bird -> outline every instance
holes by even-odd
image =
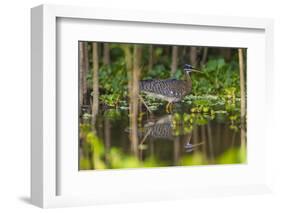
[[[178,102],[182,100],[185,96],[191,92],[192,88],[192,82],[190,77],[190,73],[193,72],[201,72],[192,66],[188,64],[185,64],[183,68],[184,73],[185,71],[184,80],[173,79],[173,78],[157,80],[158,79],[141,80],[139,84],[140,86],[139,88],[140,92],[144,93],[148,96],[167,101],[168,102],[165,109],[168,114],[172,111],[172,103]]]

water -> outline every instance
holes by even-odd
[[[159,110],[152,115],[146,112],[141,113],[138,118],[137,137],[137,141],[131,141],[132,128],[130,126],[130,121],[127,110],[120,110],[111,109],[100,111],[97,117],[95,125],[91,125],[87,119],[82,121],[83,125],[87,126],[88,130],[84,135],[82,130],[80,136],[80,169],[109,169],[175,166],[202,165],[240,163],[245,162],[245,158],[241,144],[241,129],[230,129],[231,124],[227,114],[222,114],[218,113],[212,116],[205,114],[191,113],[187,111],[178,111],[168,114],[163,111]],[[86,142],[86,135],[92,131],[97,138],[91,142]],[[91,144],[92,148],[84,145]]]

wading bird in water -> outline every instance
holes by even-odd
[[[185,73],[184,78],[184,80],[170,79],[156,80],[152,79],[148,80],[144,80],[140,81],[140,91],[148,95],[148,96],[156,98],[167,101],[168,103],[166,106],[166,112],[169,113],[172,111],[172,103],[178,102],[180,101],[187,95],[191,92],[192,86],[192,82],[190,77],[190,73],[193,72],[201,72],[197,70],[192,66],[188,64],[185,64],[183,69]]]

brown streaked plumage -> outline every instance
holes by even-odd
[[[170,79],[156,80],[153,79],[149,80],[144,80],[140,81],[140,91],[152,97],[168,101],[168,103],[166,106],[166,111],[170,113],[169,107],[171,107],[171,103],[177,102],[181,101],[184,97],[190,93],[192,89],[192,82],[189,73],[193,71],[197,71],[190,65],[186,64],[184,67],[185,75],[185,80]]]
[[[190,78],[187,80],[165,79],[166,80],[144,80],[140,82],[140,90],[145,93],[153,97],[154,97],[171,102],[176,102],[180,101],[184,97],[191,92],[192,84]]]

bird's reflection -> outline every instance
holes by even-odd
[[[189,126],[187,132],[186,130],[184,122],[178,122],[176,125],[173,118],[173,115],[169,115],[162,116],[157,118],[149,119],[143,123],[142,127],[138,128],[138,135],[140,139],[140,145],[141,145],[145,144],[148,140],[148,138],[152,138],[155,139],[159,138],[168,140],[173,141],[177,138],[181,138],[181,141],[184,140],[183,150],[184,148],[185,152],[191,152],[200,147],[200,145],[204,144],[204,141],[199,143],[193,144],[191,143],[192,133],[193,126]]]
[[[158,118],[150,119],[145,122],[143,126],[143,127],[138,129],[139,135],[140,136],[148,137],[169,139],[173,139],[173,132],[172,119],[172,115],[168,115]]]

